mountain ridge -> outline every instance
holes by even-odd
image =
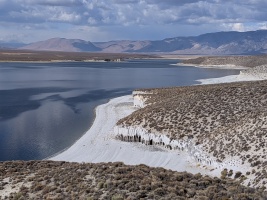
[[[36,50],[77,52],[94,52],[117,53],[151,53],[174,54],[187,54],[191,55],[195,54],[202,55],[236,55],[259,54],[265,54],[267,51],[267,30],[256,30],[258,31],[238,32],[233,31],[227,32],[222,32],[208,33],[197,36],[166,38],[162,40],[122,40],[103,42],[93,42],[77,39],[54,38],[29,44],[18,49]]]

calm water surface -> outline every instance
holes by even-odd
[[[22,160],[43,159],[56,153],[68,147],[83,135],[88,130],[94,119],[94,108],[98,105],[107,102],[109,98],[130,94],[134,88],[149,88],[158,87],[179,86],[197,84],[195,80],[200,79],[218,77],[229,75],[238,74],[238,70],[203,69],[194,67],[176,66],[169,65],[179,62],[176,60],[137,60],[128,62],[114,63],[83,63],[85,62],[66,63],[0,63],[0,161],[11,160]]]

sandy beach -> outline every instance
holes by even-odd
[[[131,95],[111,99],[107,104],[99,105],[96,109],[96,118],[91,128],[74,144],[66,150],[52,157],[48,160],[78,162],[89,162],[93,163],[106,162],[114,162],[119,161],[129,165],[144,164],[153,167],[161,167],[178,171],[185,171],[193,173],[199,173],[215,176],[220,176],[221,170],[220,168],[214,168],[211,166],[202,166],[198,163],[184,151],[163,149],[162,147],[148,146],[138,143],[133,143],[123,142],[115,139],[113,128],[118,120],[132,113],[137,109],[133,105],[133,98]],[[215,78],[202,80],[198,80],[202,84],[206,84],[241,81],[258,80],[258,79],[252,76],[242,75],[235,75],[233,76],[228,76],[220,78]]]
[[[108,103],[101,105],[96,108],[96,117],[92,126],[78,141],[65,151],[49,159],[52,160],[59,161],[82,162],[90,162],[94,163],[105,162],[112,162],[121,161],[128,165],[145,164],[154,167],[161,167],[178,171],[186,171],[194,173],[198,173],[199,172],[207,174],[215,174],[221,172],[215,170],[211,172],[211,168],[201,167],[190,158],[187,152],[176,151],[172,151],[160,148],[159,147],[147,146],[137,143],[129,143],[115,140],[113,132],[113,128],[118,120],[130,114],[137,109],[133,107],[133,99],[131,95],[111,99]]]

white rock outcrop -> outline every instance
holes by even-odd
[[[205,166],[210,166],[214,168],[221,169],[227,168],[232,169],[236,171],[241,171],[246,172],[248,166],[243,166],[241,158],[227,156],[222,162],[210,154],[203,150],[201,143],[197,145],[194,140],[190,138],[180,139],[173,139],[169,138],[168,134],[157,132],[152,132],[140,126],[128,126],[118,125],[114,127],[114,134],[116,139],[127,142],[139,142],[146,145],[153,145],[164,148],[168,150],[184,151],[188,153],[188,155],[196,161],[196,162]],[[138,108],[143,108],[148,105],[146,103],[149,97],[149,94],[153,94],[146,91],[139,91],[137,90],[133,92],[134,106]]]
[[[145,98],[141,95],[136,95],[132,96],[134,97],[134,107],[144,108],[146,106],[145,103]]]
[[[146,145],[155,145],[165,147],[166,149],[173,150],[187,151],[191,157],[195,159],[195,161],[204,165],[211,165],[214,167],[219,167],[220,165],[221,164],[217,163],[216,159],[209,155],[203,151],[202,150],[200,145],[195,145],[192,141],[191,139],[183,140],[172,140],[167,136],[162,134],[158,134],[150,133],[146,130],[144,128],[138,127],[129,127],[115,126],[114,128],[114,132],[116,139],[117,139],[128,142],[138,142],[142,143]]]
[[[147,105],[145,103],[147,99],[145,96],[146,94],[150,94],[149,92],[136,90],[132,92],[132,95],[134,99],[134,107],[143,108]]]
[[[261,66],[257,66],[246,70],[240,71],[240,75],[247,76],[253,76],[259,79],[266,80],[267,78],[267,65],[259,65]]]

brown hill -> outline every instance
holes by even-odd
[[[94,42],[92,43],[88,41],[71,39],[55,38],[40,42],[33,43],[22,47],[23,49],[38,50],[61,51],[96,51],[118,53],[124,52],[147,53],[175,54],[192,55],[242,55],[263,54],[267,52],[267,30],[258,30],[260,31],[238,32],[225,32],[209,33],[197,36],[168,38],[161,40],[155,40],[133,41],[123,40],[103,42]]]
[[[34,43],[21,47],[20,49],[30,50],[47,51],[54,51],[73,52],[91,52],[100,51],[100,48],[97,47],[90,42],[84,41],[85,40],[73,39],[57,38],[53,38],[48,40]]]

